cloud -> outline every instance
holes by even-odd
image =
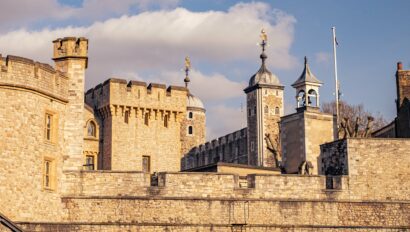
[[[207,103],[219,102],[222,101],[243,96],[244,96],[243,90],[247,84],[243,82],[238,82],[230,80],[222,74],[216,73],[208,75],[204,74],[197,70],[193,69],[189,73],[190,79],[189,88],[192,93],[203,101]],[[183,80],[186,75],[182,72],[168,71],[164,71],[155,76],[147,77],[142,77],[138,74],[130,74],[126,75],[128,79],[133,79],[140,80],[148,82],[159,82],[166,83],[170,85],[179,85],[183,84]]]
[[[207,115],[207,125],[214,125],[216,126],[211,126],[207,128],[207,141],[211,140],[246,127],[246,117],[245,110],[241,110],[240,106],[236,107],[228,106],[223,104],[219,104],[208,108]]]
[[[315,59],[316,63],[320,64],[324,64],[325,62],[325,64],[330,62],[332,57],[330,53],[326,52],[319,52],[315,54]]]
[[[0,53],[17,55],[37,60],[42,62],[51,63],[52,47],[51,41],[59,37],[70,36],[83,36],[89,38],[89,66],[86,77],[86,87],[90,88],[110,77],[125,78],[131,79],[136,78],[143,79],[148,82],[156,82],[183,85],[184,74],[181,70],[186,55],[190,55],[194,68],[190,75],[191,81],[190,88],[193,94],[201,98],[209,109],[207,115],[215,114],[209,122],[209,129],[212,133],[220,135],[240,128],[233,126],[229,120],[224,124],[216,118],[225,118],[233,109],[213,106],[227,100],[231,102],[243,95],[243,90],[249,77],[257,70],[245,70],[246,74],[233,74],[229,71],[237,70],[237,64],[255,63],[255,59],[260,51],[256,46],[259,39],[260,28],[264,27],[268,34],[270,47],[266,50],[269,57],[269,66],[278,69],[289,69],[297,63],[296,59],[290,54],[289,50],[293,40],[293,31],[296,20],[290,15],[278,10],[272,9],[266,3],[240,3],[233,6],[228,11],[211,11],[195,12],[182,8],[148,11],[133,15],[125,15],[95,22],[87,26],[70,26],[51,29],[47,28],[36,30],[20,29],[0,34]],[[88,7],[85,1],[81,9]],[[214,67],[223,67],[219,70],[213,70]],[[75,14],[67,10],[71,14]]]
[[[0,31],[6,31],[18,27],[23,27],[32,26],[37,23],[47,21],[47,23],[65,22],[77,19],[80,24],[86,22],[91,22],[94,20],[103,20],[112,17],[131,13],[134,8],[140,11],[152,9],[169,9],[178,5],[180,0],[102,0],[83,0],[80,7],[76,7],[65,5],[56,0],[2,0],[0,10]]]

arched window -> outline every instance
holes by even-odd
[[[87,135],[89,136],[96,137],[96,124],[92,121],[90,121],[87,126]]]
[[[305,92],[302,90],[300,90],[297,96],[297,107],[299,107],[297,108],[302,107],[306,105],[305,96]]]
[[[164,118],[164,127],[168,128],[168,115],[165,115]]]
[[[275,114],[277,115],[281,114],[280,113],[279,107],[275,107]]]
[[[266,105],[264,109],[264,113],[267,114],[269,113],[269,107]]]
[[[194,127],[190,126],[188,128],[188,133],[189,135],[193,135],[193,128]]]
[[[318,105],[317,98],[317,94],[315,90],[311,89],[310,91],[309,89],[308,96],[308,105],[310,106],[317,107]]]
[[[144,121],[145,125],[147,125],[148,127],[149,123],[149,113],[145,113],[144,117]]]
[[[193,117],[193,112],[189,112],[188,117],[190,119],[194,118]]]

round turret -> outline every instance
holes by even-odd
[[[192,94],[188,94],[187,99],[187,108],[190,109],[196,109],[205,110],[204,106],[201,100],[193,95]]]

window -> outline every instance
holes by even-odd
[[[254,110],[254,115],[256,115],[257,109],[255,105]]]
[[[129,111],[125,111],[124,123],[125,122],[127,125],[129,122]]]
[[[53,190],[54,188],[54,163],[53,159],[48,158],[44,158],[43,165],[43,187],[44,189]]]
[[[250,145],[251,151],[254,151],[254,142],[252,141]]]
[[[248,116],[251,116],[252,115],[252,111],[250,107],[248,110]]]
[[[169,118],[168,120],[168,115],[165,115],[164,118],[164,127],[168,128],[168,124]]]
[[[188,117],[189,119],[193,119],[193,112],[189,112]]]
[[[193,135],[193,128],[194,127],[190,126],[188,128],[188,133],[189,135]]]
[[[276,90],[276,96],[278,96],[278,90]]]
[[[144,121],[145,125],[147,125],[148,127],[149,123],[149,113],[145,113],[144,117]]]
[[[93,155],[86,155],[86,160],[85,169],[88,170],[96,170],[95,165],[95,156]]]
[[[151,164],[150,160],[150,156],[143,156],[142,159],[142,171],[144,172],[148,172],[148,173],[150,172]]]
[[[277,115],[281,114],[280,113],[279,107],[275,107],[275,114]]]
[[[45,123],[45,136],[47,141],[51,141],[52,140],[52,136],[53,116],[51,114],[47,113],[46,112]]]
[[[58,121],[57,118],[57,114],[56,114],[52,112],[46,111],[44,120],[44,135],[45,141],[54,143],[55,141],[56,143],[57,129],[57,125]]]
[[[267,114],[269,113],[269,107],[266,105],[264,109],[264,113]]]
[[[87,135],[92,137],[96,137],[96,124],[92,121],[91,120],[88,124],[87,129]]]

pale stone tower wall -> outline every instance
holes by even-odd
[[[27,220],[36,221],[47,221],[59,219],[63,213],[61,202],[63,161],[65,152],[64,135],[64,123],[66,119],[66,109],[68,102],[68,78],[48,65],[39,63],[22,57],[9,56],[4,60],[0,55],[0,97],[2,106],[0,108],[0,191],[0,211],[13,220],[23,221]],[[44,188],[44,159],[52,161],[50,172],[50,188]],[[46,114],[52,114],[51,139],[46,139]]]
[[[54,53],[53,58],[57,70],[64,73],[68,78],[68,104],[66,110],[66,119],[64,127],[64,138],[66,145],[66,157],[64,160],[64,170],[70,170],[81,169],[83,162],[83,128],[85,123],[83,115],[84,107],[84,97],[85,69],[87,68],[88,40],[84,38],[67,37],[53,41],[54,45]]]
[[[296,113],[282,117],[281,126],[282,163],[287,173],[297,173],[300,165],[303,161],[311,161],[314,167],[312,174],[318,174],[318,172],[321,168],[321,163],[319,159],[320,153],[320,145],[334,140],[335,134],[336,121],[333,115],[326,114],[319,112],[318,108],[308,107],[299,108],[297,113]]]
[[[247,93],[247,111],[248,133],[248,144],[249,164],[252,165],[266,166],[271,167],[275,165],[275,161],[273,156],[267,148],[266,139],[266,134],[270,135],[271,139],[279,145],[279,124],[280,118],[283,114],[284,110],[283,101],[283,86],[265,86],[261,85]]]
[[[199,145],[205,143],[206,139],[206,117],[204,109],[198,108],[188,107],[186,115],[183,117],[181,125],[181,147],[182,155],[189,154],[190,150]],[[188,129],[191,125],[193,129],[193,134],[189,136]],[[192,113],[192,118],[188,118],[190,113]]]
[[[103,165],[103,169],[127,171],[142,171],[142,160],[143,156],[148,156],[150,160],[150,172],[169,171],[180,171],[181,147],[181,123],[185,117],[187,108],[186,105],[187,92],[186,88],[172,86],[167,89],[165,85],[159,84],[151,84],[147,87],[146,83],[133,81],[128,83],[124,80],[116,79],[110,79],[103,84],[96,87],[95,89],[87,91],[86,100],[89,105],[97,110],[102,122],[102,126],[103,140],[101,161]],[[167,124],[163,121],[168,118]]]

